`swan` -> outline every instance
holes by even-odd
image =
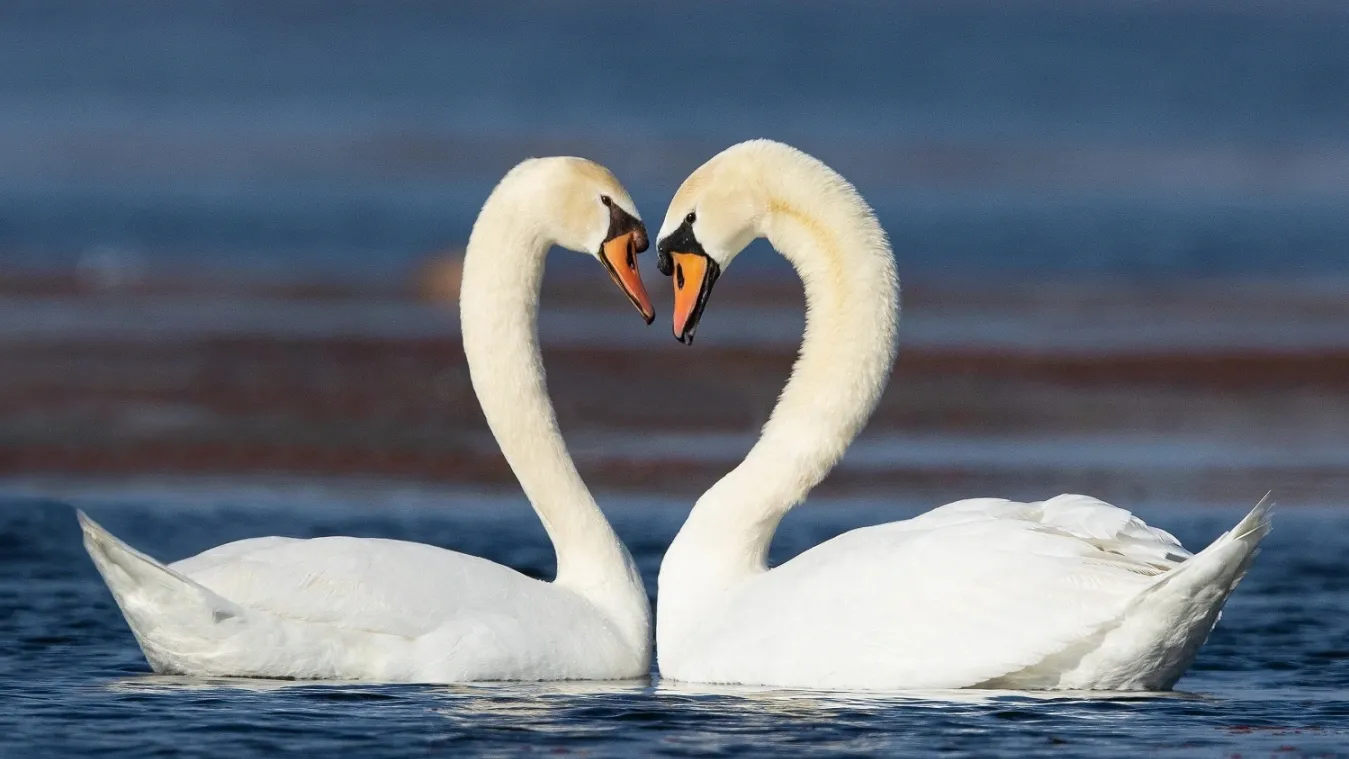
[[[674,279],[674,333],[683,344],[691,343],[715,282],[751,240],[764,237],[794,266],[805,286],[807,319],[800,353],[774,411],[746,459],[699,498],[661,562],[657,600],[657,661],[662,678],[689,682],[834,689],[1168,690],[1191,664],[1269,528],[1265,501],[1206,549],[1192,555],[1169,533],[1148,525],[1127,511],[1087,496],[1063,495],[1031,504],[984,497],[951,503],[909,520],[861,528],[831,539],[770,570],[765,557],[780,519],[826,476],[867,421],[888,381],[896,351],[900,289],[891,248],[872,211],[851,185],[822,162],[787,145],[759,140],[731,146],[692,173],[674,196],[658,237],[658,267]]]
[[[465,256],[461,302],[462,335],[473,386],[492,431],[557,552],[557,579],[548,584],[484,559],[428,545],[397,540],[327,537],[305,540],[268,536],[230,543],[166,566],[125,544],[80,512],[84,543],[153,669],[160,674],[441,683],[492,680],[627,679],[650,674],[650,605],[636,567],[582,481],[563,443],[545,385],[537,334],[537,308],[546,252],[553,245],[593,254],[651,324],[654,314],[634,258],[647,247],[646,231],[627,192],[607,169],[581,158],[555,157],[526,160],[510,171],[489,195],[473,228]]]

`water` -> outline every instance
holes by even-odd
[[[508,167],[527,155],[573,152],[597,158],[623,177],[649,221],[657,219],[680,179],[717,150],[741,139],[766,136],[792,141],[837,167],[875,206],[911,273],[1023,272],[1314,275],[1347,270],[1349,242],[1349,18],[1342,4],[1325,2],[1049,3],[625,3],[327,3],[315,6],[135,0],[114,7],[17,1],[0,8],[0,257],[28,266],[66,266],[107,248],[142,256],[147,267],[261,268],[272,275],[337,271],[372,276],[402,271],[430,249],[462,243],[484,196]]]
[[[405,686],[206,680],[152,675],[80,544],[72,506],[84,507],[119,536],[167,561],[246,536],[351,534],[419,540],[481,555],[546,578],[552,557],[540,528],[518,497],[355,482],[187,480],[176,483],[11,483],[0,496],[0,752],[7,756],[228,756],[336,751],[368,757],[539,754],[717,756],[929,754],[984,755],[1334,756],[1349,750],[1349,571],[1349,513],[1306,507],[1277,512],[1274,531],[1193,669],[1172,694],[905,693],[848,694],[691,687],[659,682]],[[923,504],[856,499],[818,502],[789,516],[774,548],[776,562],[847,528],[916,513]],[[685,512],[685,501],[658,497],[601,497],[652,588],[661,553]],[[1150,504],[1136,511],[1197,549],[1237,520],[1239,510]]]

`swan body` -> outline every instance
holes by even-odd
[[[740,250],[754,238],[765,237],[798,269],[807,293],[807,322],[800,357],[762,436],[743,462],[699,499],[665,556],[660,570],[657,623],[658,666],[663,677],[681,681],[814,688],[867,689],[954,688],[1168,690],[1189,667],[1270,526],[1265,502],[1207,548],[1193,555],[1166,532],[1149,526],[1127,511],[1086,496],[1063,495],[1033,504],[986,498],[949,503],[916,518],[850,531],[771,569],[766,564],[768,546],[782,516],[823,479],[867,421],[890,377],[898,328],[899,286],[890,245],[870,209],[847,181],[819,161],[779,142],[754,141],[731,147],[694,172],[676,194],[660,234],[660,266],[675,277],[675,332],[682,342],[691,342],[712,284]]]
[[[537,304],[545,254],[552,244],[595,254],[650,322],[651,310],[632,257],[646,247],[645,234],[628,194],[606,169],[578,158],[549,158],[526,161],[508,173],[485,203],[466,251],[461,302],[463,338],[473,383],[491,428],[558,552],[555,582],[539,581],[488,560],[424,544],[394,540],[330,537],[302,540],[269,536],[233,542],[166,566],[130,547],[80,512],[85,544],[155,672],[194,675],[448,683],[487,680],[619,679],[646,676],[650,659],[650,609],[640,576],[567,455],[545,387],[537,340]]]

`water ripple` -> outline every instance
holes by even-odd
[[[870,756],[885,754],[1011,755],[1342,755],[1349,740],[1349,571],[1349,514],[1285,509],[1263,552],[1179,692],[1154,694],[933,691],[846,693],[698,685],[662,681],[424,686],[175,677],[152,675],[81,547],[71,503],[27,497],[0,497],[0,685],[0,755],[130,757],[256,755],[333,752],[372,758],[435,754],[509,756],[530,753],[612,756]],[[220,496],[220,508],[167,509],[125,494],[94,504],[109,528],[152,553],[171,560],[224,539],[267,533],[309,535],[322,531],[420,539],[508,562],[541,577],[552,572],[544,537],[525,512],[484,521],[482,510],[372,510],[254,507]],[[630,542],[651,589],[662,548],[678,525],[683,510],[648,506],[615,510],[617,530]],[[811,519],[788,520],[773,552],[778,561],[824,536],[875,518],[878,508],[832,503],[810,509]],[[1155,517],[1189,544],[1204,544],[1237,515],[1194,509]]]

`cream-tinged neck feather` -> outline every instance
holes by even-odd
[[[573,159],[534,159],[510,172],[488,198],[472,231],[465,256],[461,293],[461,324],[464,347],[474,389],[491,430],[551,540],[558,558],[555,584],[575,590],[609,613],[635,640],[649,635],[649,605],[641,581],[629,556],[583,482],[564,444],[547,391],[538,340],[537,313],[546,253],[555,242],[578,247],[576,231],[584,229],[588,219],[567,218],[571,214],[594,214],[598,196],[577,204],[557,195],[567,192],[566,175],[574,168],[546,163],[571,160],[579,170],[593,171],[595,165]]]
[[[738,575],[765,571],[768,545],[783,515],[802,500],[830,471],[868,420],[888,381],[895,354],[899,309],[899,285],[891,248],[871,209],[847,181],[816,159],[777,142],[757,141],[731,147],[690,177],[672,205],[673,214],[687,192],[725,199],[751,215],[752,237],[765,237],[795,267],[805,287],[806,325],[800,355],[769,421],[744,461],[707,491],[697,502],[661,565],[660,604],[662,615],[679,616],[678,605],[694,601],[704,583],[720,584]],[[748,204],[730,200],[741,193],[750,197]]]

